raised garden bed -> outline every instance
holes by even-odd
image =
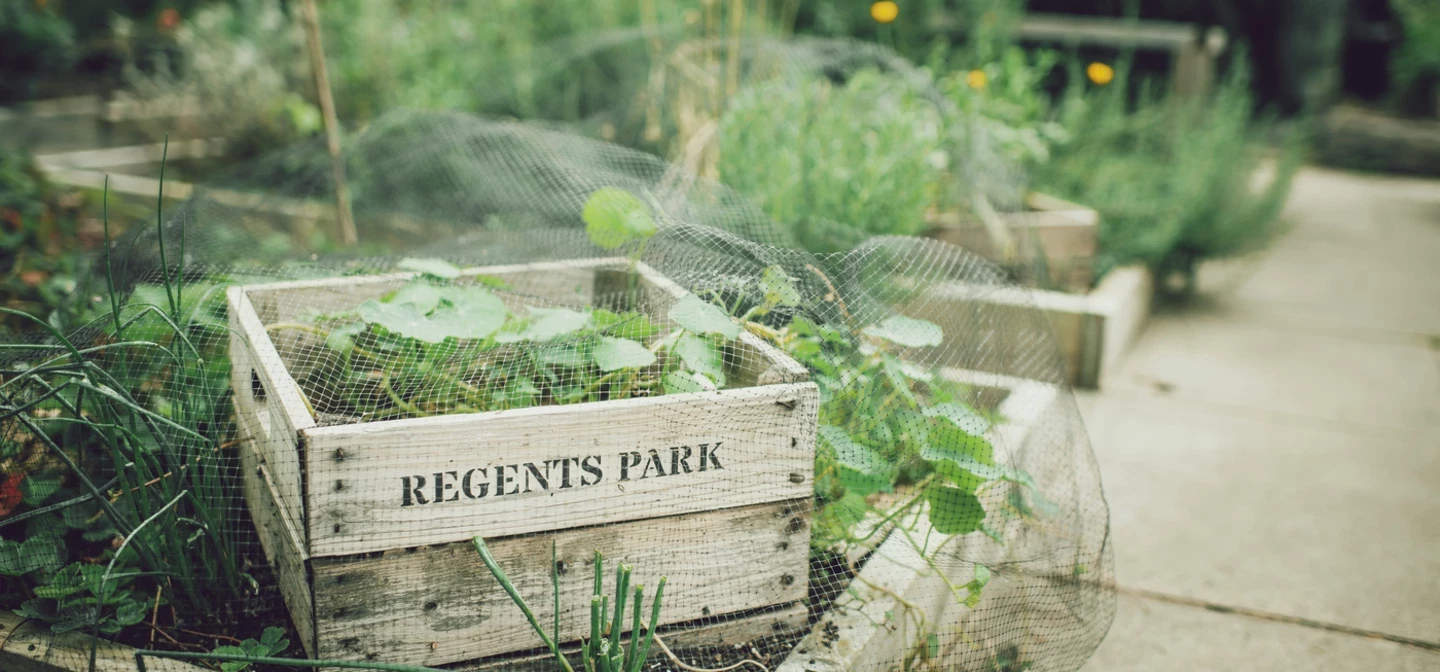
[[[305,311],[341,312],[395,292],[419,274],[402,273],[231,288],[229,292],[235,405],[246,440],[242,460],[249,506],[307,653],[322,659],[365,659],[432,666],[533,648],[534,634],[470,548],[471,535],[486,536],[497,559],[534,604],[547,604],[552,540],[567,571],[561,574],[562,640],[581,637],[588,611],[573,607],[590,594],[589,556],[595,549],[632,563],[647,581],[668,574],[676,600],[667,604],[662,623],[681,623],[761,610],[784,610],[805,598],[817,398],[805,368],[746,332],[727,345],[725,389],[373,422],[327,413],[323,392],[307,385],[325,365],[324,341],[304,330],[267,331],[266,326],[301,320]],[[624,260],[604,259],[471,269],[464,276],[501,280],[509,287],[499,294],[518,313],[522,303],[608,305],[621,295],[656,321],[685,292],[639,263],[639,293],[623,291],[630,277]],[[713,571],[716,557],[745,571]]]
[[[1037,309],[1047,317],[1065,367],[1065,379],[1056,380],[1050,361],[1021,362],[1031,343],[987,344],[998,350],[1013,349],[1012,356],[1001,355],[976,361],[977,368],[995,367],[995,371],[1007,371],[1045,381],[1092,389],[1100,386],[1105,376],[1132,346],[1148,319],[1154,288],[1153,274],[1144,266],[1129,266],[1112,270],[1089,292],[1071,293],[957,282],[932,286],[906,306],[907,314],[939,324],[948,333],[964,334],[963,327],[987,321],[1002,324],[1033,320]],[[974,343],[961,337],[941,347],[963,348]]]
[[[1096,254],[1099,214],[1092,209],[1038,192],[1032,192],[1025,197],[1025,211],[997,215],[1010,241],[997,242],[996,237],[979,218],[962,216],[957,213],[931,213],[927,218],[930,228],[925,235],[963,248],[1002,266],[1024,285],[1073,293],[1086,291],[1094,285],[1093,266]]]
[[[4,609],[0,614],[0,670],[7,672],[85,672],[90,669],[89,664],[93,642],[95,650],[94,672],[132,672],[136,670],[135,649],[115,643],[102,640],[97,643],[84,631],[73,631],[61,634],[53,633],[48,624],[27,620]],[[146,660],[146,670],[157,672],[202,672],[203,668],[172,660],[151,658]]]
[[[1020,319],[1037,308],[1049,318],[1065,367],[1067,384],[1081,388],[1098,389],[1105,374],[1127,353],[1147,321],[1155,288],[1152,273],[1142,265],[1114,269],[1095,283],[1092,274],[1099,216],[1094,210],[1043,194],[1033,193],[1026,197],[1027,211],[1000,215],[1012,241],[1012,249],[1003,251],[981,221],[953,215],[932,215],[932,228],[926,236],[959,246],[999,264],[1021,283],[1037,289],[984,288],[963,284],[937,287],[911,307],[915,316],[939,323],[949,333],[971,320],[976,303],[995,306],[991,319]]]

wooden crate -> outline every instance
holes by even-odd
[[[955,213],[930,213],[926,218],[930,227],[925,235],[960,247],[1015,271],[1021,281],[1043,287],[1054,287],[1073,292],[1083,292],[1093,285],[1093,266],[1096,254],[1099,216],[1095,210],[1045,194],[1033,192],[1025,196],[1025,211],[1000,214],[1015,246],[1009,259],[980,220]]]
[[[958,353],[957,358],[972,368],[987,369],[1048,382],[1063,382],[1078,388],[1095,389],[1134,344],[1149,317],[1154,291],[1154,277],[1146,266],[1129,266],[1110,270],[1092,290],[1074,293],[951,282],[930,287],[910,301],[904,309],[905,314],[939,323],[947,334],[957,334],[939,347]],[[1063,365],[1063,377],[1056,377],[1056,362],[1034,356],[1037,344],[1012,338],[1022,331],[1037,335],[1047,328],[1052,331]],[[993,334],[976,327],[987,324],[998,325]]]
[[[819,392],[802,366],[746,332],[726,352],[730,388],[709,392],[422,418],[321,426],[295,377],[309,363],[293,355],[315,345],[303,331],[267,334],[264,325],[297,319],[305,310],[343,311],[402,286],[412,273],[241,286],[229,289],[233,397],[242,433],[246,499],[305,649],[317,658],[439,665],[532,648],[539,642],[522,616],[486,570],[468,540],[484,535],[499,562],[545,623],[551,618],[549,546],[556,542],[561,570],[562,639],[587,635],[593,552],[601,549],[609,567],[622,560],[635,565],[635,581],[653,586],[660,575],[668,576],[663,624],[713,620],[727,614],[799,603],[807,596],[808,534]],[[511,286],[500,296],[510,303],[585,304],[613,294],[606,289],[628,281],[623,260],[603,259],[470,269],[466,274],[499,277]],[[640,264],[640,308],[657,321],[682,289]],[[619,464],[637,454],[677,474],[621,479]],[[493,487],[497,471],[511,475],[503,495],[480,496],[478,485],[466,490],[466,475],[483,474]],[[576,464],[575,482],[533,479],[548,461]],[[675,468],[687,446],[693,448],[689,472]],[[580,483],[580,465],[595,467],[602,475]],[[709,469],[699,470],[702,450]]]

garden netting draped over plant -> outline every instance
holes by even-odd
[[[112,644],[208,656],[237,670],[247,655],[428,666],[560,669],[551,645],[577,669],[718,669],[751,659],[750,669],[1076,670],[1107,632],[1114,606],[1107,512],[1096,466],[1046,318],[996,267],[956,247],[915,237],[875,236],[842,253],[811,254],[736,191],[652,155],[526,123],[435,112],[394,112],[347,138],[342,162],[358,247],[339,250],[333,165],[321,144],[296,147],[216,182],[110,246],[78,291],[94,320],[39,343],[5,344],[0,387],[0,565],[7,607],[26,618],[26,637],[54,638],[42,655],[71,669],[132,656]],[[146,657],[149,670],[182,662]]]

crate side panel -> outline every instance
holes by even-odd
[[[604,555],[605,590],[613,596],[615,564],[622,561],[635,566],[634,583],[643,584],[651,597],[659,576],[667,576],[661,623],[676,623],[804,599],[807,593],[809,497],[793,501],[497,540],[488,544],[498,563],[543,624],[553,622],[550,561],[552,539],[563,570],[560,576],[562,640],[574,640],[589,632],[589,597],[593,591],[593,556],[597,549]],[[364,558],[326,558],[314,560],[320,657],[331,659],[374,659],[418,665],[437,665],[532,648],[538,643],[523,615],[487,571],[470,542],[461,542]]]
[[[321,428],[307,431],[306,449],[311,485],[308,493],[310,550],[313,556],[342,555],[465,540],[473,535],[504,536],[749,505],[811,496],[818,393],[813,382],[690,394]]]
[[[280,503],[291,521],[301,524],[304,519],[302,475],[298,445],[300,429],[314,425],[297,387],[282,363],[242,288],[236,287],[229,291],[230,306],[232,381],[238,424],[246,425],[255,433],[257,454],[275,480]]]
[[[281,593],[306,653],[313,656],[315,652],[313,600],[303,552],[296,544],[298,530],[288,527],[275,496],[276,490],[269,485],[257,451],[256,437],[247,426],[241,425],[239,429],[241,443],[239,452],[243,481],[244,496],[267,560],[278,581]]]

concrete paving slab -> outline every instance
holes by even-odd
[[[1379,670],[1390,672],[1420,672],[1440,669],[1440,654],[1395,643],[1154,601],[1123,595],[1119,599],[1116,620],[1108,637],[1082,672],[1243,671],[1351,672]]]
[[[1440,182],[1359,177],[1322,170],[1304,170],[1296,178],[1285,216],[1292,226],[1286,235],[1260,257],[1227,265],[1240,267],[1242,273],[1229,273],[1233,299],[1258,303],[1261,308],[1284,313],[1315,314],[1353,326],[1393,329],[1423,334],[1440,334],[1440,272],[1436,271],[1436,259],[1440,257]]]
[[[1224,314],[1173,313],[1155,315],[1141,340],[1109,381],[1110,386],[1166,390],[1175,398],[1324,419],[1334,419],[1361,426],[1374,426],[1407,430],[1440,429],[1440,371],[1430,344],[1419,341],[1363,341],[1330,332],[1312,333],[1241,321]]]
[[[1440,519],[1440,432],[1407,435],[1335,431],[1330,427],[1225,414],[1184,400],[1108,391],[1089,400],[1086,422],[1097,454],[1111,510],[1117,581],[1126,586],[1292,615],[1422,639],[1440,638]]]

